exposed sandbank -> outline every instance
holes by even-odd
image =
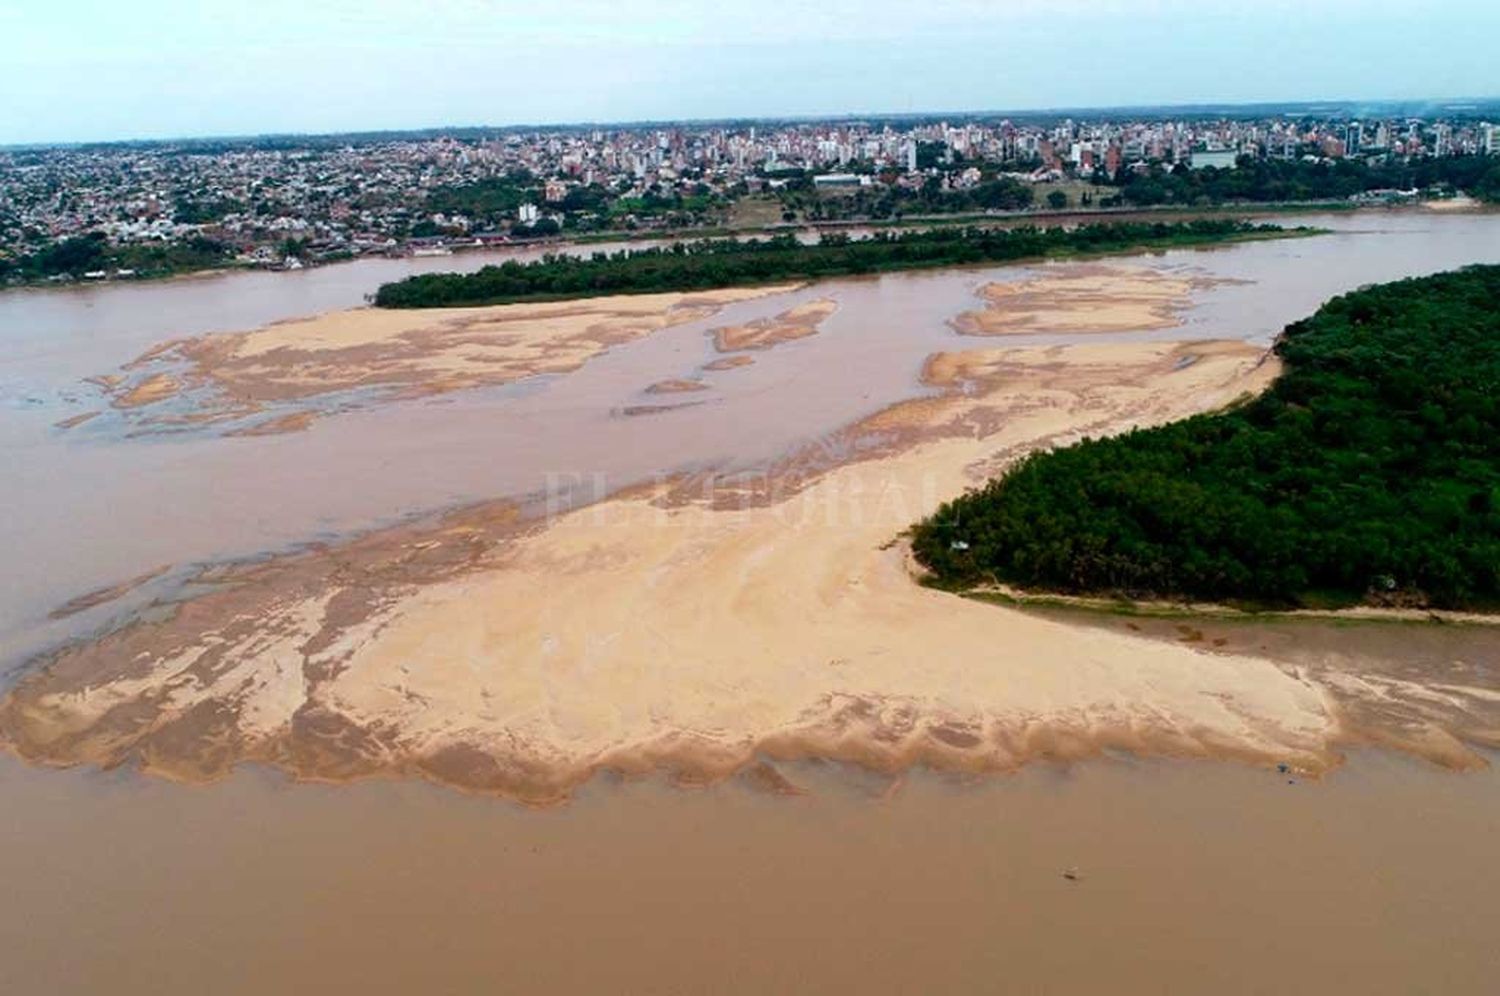
[[[95,410],[68,417],[59,421],[54,424],[54,428],[63,429],[70,429],[87,422],[99,416],[102,412]]]
[[[646,389],[646,393],[655,394],[668,394],[702,392],[709,389],[707,385],[698,380],[680,379],[670,379],[652,383]]]
[[[1451,711],[1500,697],[1489,672],[1474,672],[1458,695],[1406,677],[1397,686],[1361,673],[1357,662],[1315,673],[1245,652],[1226,653],[1071,625],[956,597],[919,586],[899,535],[936,505],[1035,449],[1214,409],[1266,386],[1278,370],[1275,358],[1239,342],[1095,342],[1068,346],[996,347],[930,355],[921,373],[932,394],[892,405],[751,475],[690,477],[616,496],[549,521],[529,520],[501,501],[301,553],[209,571],[209,593],[57,654],[0,699],[0,744],[42,764],[130,763],[183,780],[215,778],[242,761],[260,761],[312,780],[403,774],[540,803],[558,800],[599,771],[641,772],[664,767],[697,782],[749,770],[761,759],[834,758],[892,771],[917,763],[968,771],[1008,770],[1033,758],[1085,758],[1107,750],[1286,763],[1314,773],[1335,764],[1347,743],[1388,742],[1456,767],[1477,762],[1465,742],[1487,727]],[[1455,704],[1412,712],[1388,704],[1425,697]],[[296,358],[280,344],[258,354],[271,364]]]
[[[1155,422],[1224,403],[1272,375],[1260,352],[1238,343],[1149,344],[979,350],[932,360],[928,379],[967,387],[894,407],[850,429],[852,462],[792,458],[763,482],[690,480],[614,498],[546,523],[523,523],[507,505],[480,506],[431,526],[388,530],[336,547],[220,571],[220,589],[182,605],[169,620],[140,623],[60,655],[0,703],[0,732],[18,754],[48,763],[140,761],[147,769],[186,779],[212,777],[247,759],[272,763],[307,779],[405,773],[538,802],[556,800],[599,770],[635,772],[666,766],[696,779],[724,777],[763,757],[834,757],[888,770],[919,762],[975,771],[1008,769],[1032,757],[1079,758],[1115,748],[1178,756],[1280,760],[1314,771],[1332,764],[1345,731],[1331,695],[1316,683],[1252,656],[1224,656],[1083,629],[977,604],[916,585],[898,534],[914,517],[1034,446]]]
[[[798,305],[779,314],[740,325],[722,327],[712,330],[716,350],[727,353],[769,349],[779,344],[816,334],[821,323],[837,311],[838,303],[830,299],[821,299]]]
[[[77,596],[53,610],[49,615],[51,619],[61,619],[116,600],[145,584],[163,575],[170,569],[168,565],[162,565],[128,580]]]
[[[1141,331],[1173,328],[1181,324],[1181,316],[1191,303],[1191,292],[1212,283],[1208,278],[1141,267],[1099,264],[1045,270],[1015,283],[987,283],[979,293],[988,304],[984,310],[966,312],[955,319],[952,325],[963,334],[988,335]]]
[[[116,373],[93,378],[117,408],[136,409],[146,428],[240,420],[277,407],[304,403],[302,408],[237,431],[249,435],[304,429],[319,413],[318,398],[359,389],[379,389],[378,398],[400,398],[502,384],[538,374],[570,372],[605,350],[665,328],[712,316],[726,304],[790,290],[789,285],[704,292],[617,296],[578,301],[476,308],[399,311],[365,308],[334,312],[245,332],[213,334],[161,343]],[[149,410],[167,400],[177,402],[171,409]]]
[[[123,408],[135,408],[161,401],[176,395],[181,388],[181,384],[174,378],[164,373],[157,373],[146,377],[127,389],[121,391],[114,397],[114,405]]]
[[[705,364],[702,369],[706,371],[723,371],[751,365],[755,362],[753,357],[743,354],[737,354],[720,358]]]

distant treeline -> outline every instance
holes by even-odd
[[[692,290],[1041,257],[1175,246],[1286,233],[1282,227],[1229,220],[1201,220],[1183,223],[1130,223],[1087,225],[1069,229],[1027,227],[1011,229],[954,228],[902,233],[879,232],[861,240],[841,234],[824,234],[817,243],[805,244],[789,234],[762,240],[710,240],[579,257],[552,255],[527,263],[512,261],[468,274],[423,274],[381,286],[375,296],[376,306],[394,308],[469,306],[610,294]]]
[[[679,226],[704,225],[728,204],[700,183],[685,195],[677,190],[659,194],[654,187],[637,197],[620,197],[599,184],[570,186],[559,201],[548,204],[548,210],[566,216],[569,230],[595,230],[616,227],[613,223],[627,217],[664,218]],[[524,204],[541,204],[544,200],[544,182],[526,170],[516,170],[504,175],[461,184],[436,187],[426,198],[425,212],[464,217],[484,228],[512,231],[522,235],[553,235],[562,229],[556,222],[546,218],[531,227],[515,225],[516,210]],[[412,228],[411,236],[464,235],[461,228],[445,230],[427,218]]]
[[[1500,606],[1500,307],[1500,266],[1486,266],[1375,287],[1335,298],[1310,318],[1289,326],[1275,348],[1287,367],[1266,394],[1235,409],[1030,456],[983,488],[946,505],[915,530],[914,553],[943,580],[959,585],[994,580],[1054,592],[1247,600],[1285,606],[1373,602],[1483,608]]]
[[[28,281],[60,276],[79,277],[88,272],[130,270],[142,277],[154,277],[205,269],[225,265],[233,260],[232,247],[205,237],[194,237],[181,242],[114,246],[109,243],[103,233],[94,232],[65,239],[15,259],[0,258],[0,281],[13,278]]]
[[[1032,186],[1009,177],[994,177],[965,188],[944,189],[940,179],[934,175],[915,190],[879,181],[828,197],[817,189],[809,174],[789,180],[777,195],[785,209],[813,221],[860,219],[886,220],[911,215],[978,213],[988,211],[1018,211],[1032,206],[1034,195]]]
[[[1369,191],[1423,189],[1446,185],[1482,199],[1500,201],[1500,157],[1472,156],[1429,157],[1372,164],[1354,158],[1331,161],[1275,160],[1242,157],[1235,169],[1209,168],[1194,170],[1182,164],[1171,170],[1156,166],[1143,174],[1123,169],[1116,179],[1121,200],[1135,206],[1212,204],[1239,201],[1260,203],[1347,199]]]

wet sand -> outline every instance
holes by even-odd
[[[0,704],[0,733],[16,753],[49,764],[138,762],[148,770],[187,780],[220,777],[241,761],[263,761],[313,780],[399,773],[538,803],[556,802],[601,771],[644,772],[664,767],[691,781],[725,779],[758,757],[839,759],[890,772],[921,764],[966,771],[1010,770],[1034,758],[1083,758],[1118,749],[1169,756],[1240,758],[1322,772],[1353,737],[1326,686],[1253,656],[1214,655],[1070,627],[970,602],[916,585],[898,535],[939,501],[1036,446],[1165,420],[1225,403],[1267,383],[1276,369],[1259,350],[1236,343],[1140,343],[974,351],[929,360],[928,377],[944,394],[895,406],[851,428],[870,443],[829,467],[816,449],[800,477],[796,456],[757,481],[676,480],[535,523],[483,507],[444,520],[218,575],[219,590],[181,606],[168,620],[142,622],[68,652],[22,682]]]
[[[838,302],[825,298],[802,304],[774,316],[735,326],[724,326],[711,330],[718,352],[727,353],[769,349],[779,344],[816,334],[820,325],[838,310]]]
[[[1170,273],[1139,267],[1098,264],[1044,272],[1020,281],[987,283],[980,291],[988,306],[983,310],[963,313],[953,322],[956,329],[964,334],[980,336],[1093,332],[1098,333],[1168,329],[1180,325],[1194,292],[1214,285],[1215,281],[1204,274]]]
[[[739,367],[751,365],[755,362],[753,357],[746,355],[740,354],[725,357],[712,361],[704,365],[703,369],[710,372],[715,371],[731,370]]]
[[[129,363],[118,373],[95,377],[117,409],[157,409],[138,412],[137,425],[152,429],[247,419],[276,404],[321,399],[357,390],[380,390],[373,403],[507,384],[525,378],[573,371],[605,350],[667,328],[708,318],[728,304],[786,292],[792,286],[594,298],[582,301],[475,308],[394,310],[368,308],[340,311],[238,333],[222,333],[161,343]],[[237,434],[268,434],[305,429],[325,409],[315,407],[238,427]]]
[[[1475,622],[1415,622],[1361,613],[1345,613],[1332,617],[1286,615],[1257,618],[1240,615],[1129,615],[1068,607],[1028,608],[1030,614],[1069,625],[1139,636],[1216,655],[1252,655],[1309,677],[1330,695],[1350,741],[1386,747],[1429,757],[1457,770],[1487,765],[1489,757],[1473,748],[1500,749],[1500,621],[1491,616]]]
[[[652,383],[645,389],[648,394],[667,394],[690,393],[708,390],[708,386],[700,381],[688,379],[670,379]]]

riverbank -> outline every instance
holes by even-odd
[[[501,247],[457,244],[448,247],[455,256],[486,255],[505,256],[539,250],[585,250],[603,244],[623,243],[646,245],[664,242],[760,237],[789,234],[860,231],[898,231],[964,226],[1007,228],[1033,224],[1058,224],[1235,218],[1271,218],[1290,215],[1337,214],[1383,214],[1429,210],[1457,213],[1495,212],[1496,206],[1468,198],[1397,205],[1352,204],[1347,201],[1225,204],[1217,206],[1162,206],[973,213],[911,216],[896,220],[811,221],[760,226],[732,227],[720,226],[657,230],[628,229],[576,234],[566,237],[516,240]],[[230,273],[295,273],[389,257],[384,253],[327,260],[306,260],[300,270],[269,269],[262,266],[216,264],[159,275],[143,275],[98,281],[41,279],[0,283],[0,294],[8,290],[72,289],[120,284],[160,284]]]
[[[1009,585],[983,585],[970,588],[956,589],[957,593],[982,602],[1018,608],[1067,610],[1126,618],[1144,618],[1174,621],[1221,621],[1251,623],[1295,622],[1300,620],[1324,622],[1367,622],[1401,624],[1437,624],[1494,627],[1500,626],[1500,613],[1465,612],[1430,608],[1406,608],[1363,605],[1338,608],[1279,608],[1262,605],[1240,605],[1224,603],[1137,599],[1035,592]]]

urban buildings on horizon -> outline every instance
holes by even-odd
[[[1473,154],[1500,155],[1500,127],[1465,114],[1425,117],[1318,117],[1281,114],[1242,117],[956,118],[948,121],[885,119],[485,130],[361,136],[311,136],[0,149],[0,264],[72,237],[96,232],[115,246],[211,240],[243,263],[284,264],[288,245],[310,260],[542,234],[724,224],[728,206],[744,198],[771,195],[794,178],[811,179],[814,186],[960,190],[1004,176],[1029,184],[1118,179],[1122,170],[1233,168],[1246,156],[1258,159],[1382,162]],[[493,187],[498,196],[490,201],[437,194]]]

